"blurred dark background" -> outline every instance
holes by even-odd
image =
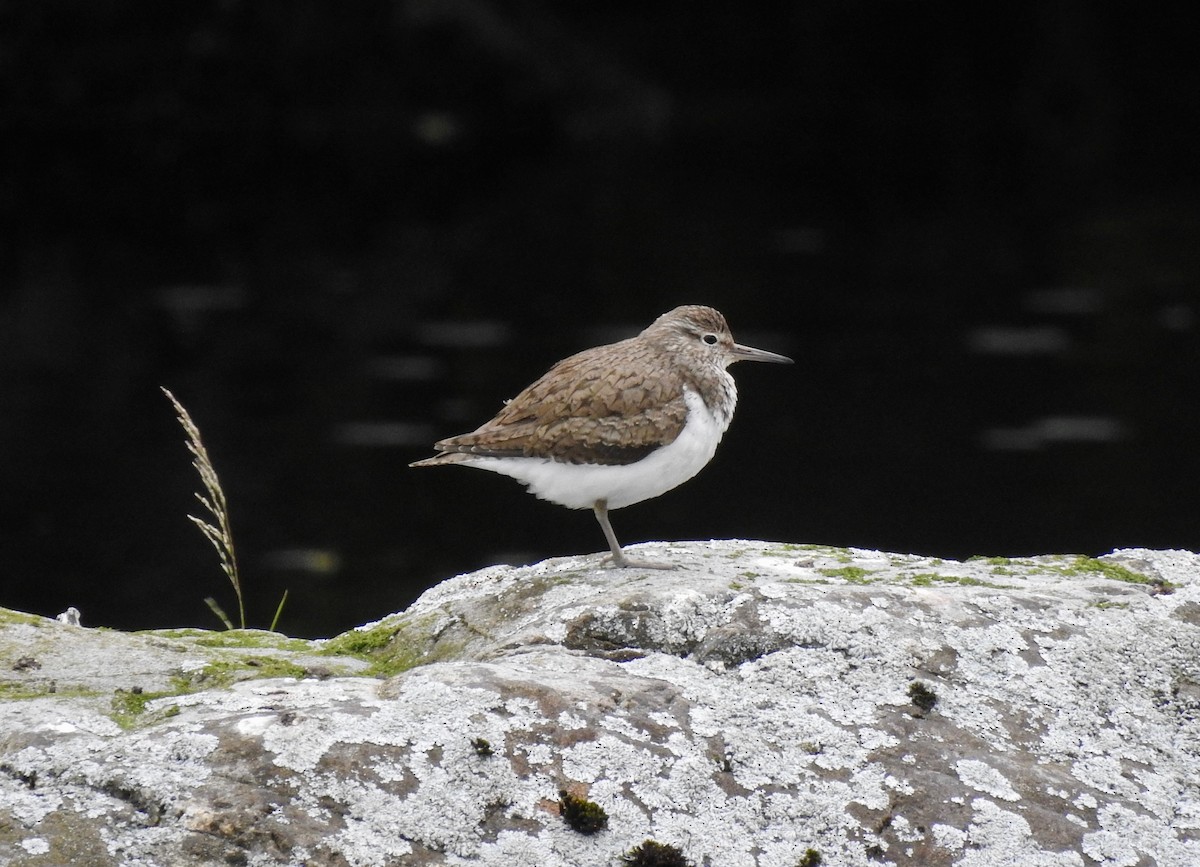
[[[511,480],[464,468],[408,470],[436,439],[474,428],[560,356],[635,332],[678,303],[709,303],[725,312],[739,341],[793,355],[795,368],[740,365],[741,408],[712,466],[678,491],[613,514],[621,541],[745,537],[942,554],[1102,553],[1122,545],[1198,548],[1200,208],[1194,123],[1200,84],[1192,29],[1136,6],[1062,1],[986,5],[945,2],[570,3],[439,0],[377,1],[0,2],[0,503],[4,542],[0,605],[52,615],[74,604],[90,626],[218,626],[203,597],[237,608],[211,548],[187,519],[198,484],[162,385],[170,387],[196,418],[229,497],[251,626],[267,626],[284,587],[291,591],[279,628],[297,636],[329,635],[403,607],[426,587],[461,570],[605,548],[593,517],[536,501]]]

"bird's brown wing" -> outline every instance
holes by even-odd
[[[582,352],[557,363],[546,374],[507,403],[497,416],[471,433],[442,440],[435,445],[440,452],[501,457],[545,457],[565,462],[616,465],[633,463],[676,438],[686,422],[687,409],[681,383],[664,369],[656,355],[629,355],[628,341]]]

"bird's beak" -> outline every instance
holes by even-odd
[[[794,363],[792,359],[782,355],[759,349],[738,344],[734,344],[732,354],[734,361],[753,361],[788,364]]]

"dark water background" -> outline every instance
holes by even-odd
[[[488,564],[604,549],[594,518],[536,501],[510,480],[467,469],[407,470],[436,438],[472,429],[560,356],[633,333],[677,303],[708,303],[726,312],[738,340],[794,356],[796,367],[736,366],[742,404],[716,459],[696,480],[658,499],[613,514],[621,541],[749,537],[962,556],[1107,551],[1120,545],[1199,548],[1200,218],[1193,125],[1200,88],[1192,29],[1137,8],[1077,3],[766,3],[234,2],[109,2],[0,5],[0,605],[52,615],[74,604],[90,626],[218,626],[202,598],[235,604],[208,544],[186,518],[197,485],[179,429],[158,387],[169,386],[197,419],[229,496],[251,624],[265,627],[284,588],[291,591],[279,628],[296,635],[328,635],[401,608],[438,579]]]

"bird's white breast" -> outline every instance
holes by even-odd
[[[685,387],[684,396],[688,410],[685,425],[674,441],[657,449],[641,460],[628,465],[604,465],[572,464],[537,458],[507,458],[477,457],[463,463],[512,477],[526,484],[530,492],[541,498],[569,508],[591,508],[597,500],[606,500],[609,509],[616,509],[656,497],[692,478],[711,460],[732,416],[732,401],[725,413],[714,413],[694,391]],[[729,377],[730,396],[737,398]]]

